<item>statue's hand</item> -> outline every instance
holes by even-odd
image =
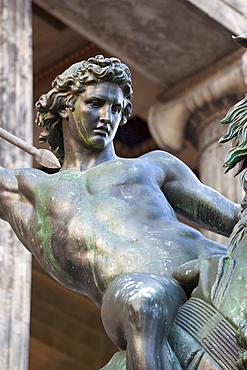
[[[211,284],[210,280],[213,275],[213,271],[217,271],[217,268],[219,261],[222,257],[222,255],[213,255],[213,256],[192,260],[182,265],[177,269],[173,272],[172,277],[181,285],[189,296],[193,290],[199,285],[203,285],[205,289],[207,284],[208,288]]]
[[[186,293],[190,293],[198,284],[200,273],[200,261],[199,259],[195,259],[188,262],[182,265],[172,273],[172,277],[183,287],[186,292]]]

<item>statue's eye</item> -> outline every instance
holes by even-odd
[[[104,102],[105,101],[100,98],[96,97],[92,97],[88,99],[85,102],[85,104],[93,108],[99,108],[103,106]]]
[[[98,108],[102,106],[102,101],[100,100],[91,100],[93,101],[89,101],[91,102],[89,103],[91,107],[96,108]]]
[[[114,114],[119,113],[120,113],[121,109],[121,106],[117,104],[116,104],[112,106],[112,111]]]

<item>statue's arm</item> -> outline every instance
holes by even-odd
[[[235,224],[236,224],[240,217],[241,206],[229,200],[210,187],[203,185],[189,168],[185,164],[175,157],[167,153],[161,152],[157,152],[157,162],[162,169],[164,176],[162,185],[162,189],[169,202],[177,213],[184,217],[193,224],[221,234],[227,236],[229,236]]]
[[[5,168],[1,167],[0,168],[0,218],[6,221],[9,221],[9,216],[10,210],[12,207],[14,201],[15,203],[18,199],[19,193],[19,188],[17,179],[14,171],[10,170],[6,170]]]

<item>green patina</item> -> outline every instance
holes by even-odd
[[[67,282],[71,285],[75,287],[76,283],[71,277],[71,276],[64,271],[59,263],[55,257],[53,253],[51,241],[52,232],[51,225],[52,224],[50,218],[48,214],[45,200],[47,199],[46,192],[46,187],[43,183],[43,187],[41,186],[35,189],[34,193],[36,201],[36,227],[37,235],[39,240],[40,246],[43,250],[44,259],[46,263],[53,271],[57,277],[61,277]]]
[[[94,283],[98,290],[102,297],[104,293],[101,289],[98,283],[97,278],[95,271],[94,262],[91,257],[90,259],[89,257],[89,261],[93,277]],[[95,253],[95,245],[89,240],[90,239],[85,237],[85,241],[88,251]]]
[[[120,351],[114,354],[114,355],[108,363],[102,368],[99,370],[126,370],[126,351]]]
[[[90,145],[93,141],[92,139],[88,138],[88,136],[86,137],[83,135],[80,128],[77,120],[75,120],[76,126],[78,130],[78,132],[80,136],[86,143]],[[84,117],[83,113],[80,113],[79,116],[81,125],[82,125],[85,131],[86,133],[87,131],[86,126],[85,126],[83,117]]]

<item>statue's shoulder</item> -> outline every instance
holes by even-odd
[[[7,190],[8,186],[10,188],[18,188],[19,184],[24,182],[27,183],[33,183],[35,180],[37,183],[37,179],[42,177],[47,174],[39,170],[29,168],[25,169],[16,169],[10,170],[0,166],[0,188],[3,189]]]
[[[151,163],[153,165],[164,166],[168,166],[172,164],[174,165],[175,163],[178,164],[182,162],[177,158],[171,154],[165,151],[159,150],[155,150],[150,152],[149,152],[140,157],[139,158],[146,161]]]
[[[154,167],[159,170],[160,170],[163,175],[167,179],[172,179],[176,180],[181,178],[182,175],[185,180],[185,177],[191,179],[191,175],[192,173],[188,166],[179,159],[173,155],[167,152],[161,150],[157,150],[148,153],[143,156],[142,157],[144,161],[148,164],[149,163],[154,169]]]
[[[36,181],[46,178],[48,175],[48,174],[41,170],[32,168],[20,168],[22,169],[17,169],[11,170],[11,171],[16,178],[21,179],[36,179]]]
[[[10,175],[14,177],[16,179],[19,190],[25,191],[24,192],[33,190],[34,188],[38,186],[38,184],[43,184],[45,180],[49,179],[49,175],[43,171],[38,169],[28,168],[25,168],[21,169],[17,169],[10,171],[9,170]]]
[[[1,207],[6,202],[10,205],[12,201],[17,200],[21,202],[24,198],[28,199],[32,202],[34,195],[36,187],[37,189],[37,184],[42,181],[40,180],[48,175],[42,171],[34,169],[15,169],[11,170],[0,167],[0,195],[9,195],[7,196],[1,196]],[[0,217],[3,217],[2,214]]]

